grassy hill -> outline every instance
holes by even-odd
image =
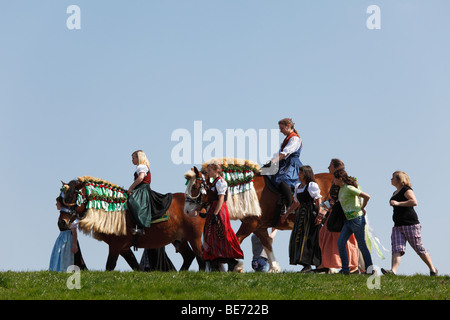
[[[251,273],[237,274],[233,273],[175,272],[153,272],[149,273],[137,272],[116,272],[84,271],[79,274],[81,289],[68,289],[67,284],[70,274],[44,271],[36,272],[9,272],[0,272],[0,299],[64,300],[69,299],[96,300],[138,300],[142,299],[157,300],[310,300],[332,299],[357,300],[409,300],[413,299],[428,300],[448,300],[450,296],[450,276],[431,277],[422,275],[408,276],[382,276],[378,278],[379,288],[369,289],[366,282],[376,284],[375,279],[362,275],[335,275],[284,273],[279,274]]]

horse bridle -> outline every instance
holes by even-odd
[[[185,201],[188,202],[198,205],[201,209],[205,209],[208,205],[207,201],[203,204],[201,194],[205,195],[209,189],[209,187],[203,177],[196,177],[195,179],[202,182],[200,184],[200,189],[198,195],[194,197],[190,194],[190,191],[185,193],[186,197]]]
[[[76,216],[76,218],[80,218],[80,217],[77,211],[77,207],[78,207],[82,204],[87,202],[87,199],[83,196],[82,189],[79,189],[74,191],[76,196],[75,197],[75,202],[71,203],[67,203],[65,200],[65,191],[68,191],[66,190],[61,190],[60,196],[62,199],[62,203],[64,206],[65,210],[61,210],[63,211],[72,215],[72,216]],[[78,200],[81,199],[81,202]]]

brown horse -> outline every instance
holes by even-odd
[[[271,238],[269,237],[267,229],[271,227],[282,230],[292,230],[295,217],[295,215],[290,215],[285,223],[280,223],[279,219],[275,219],[275,214],[279,214],[276,210],[277,202],[280,195],[274,192],[266,185],[264,176],[260,175],[255,175],[253,182],[257,194],[261,209],[261,216],[251,216],[241,219],[242,223],[236,235],[240,243],[253,232],[260,240],[268,256],[270,267],[270,272],[280,272],[281,268],[275,258],[273,251]],[[206,181],[209,181],[207,175],[199,171],[194,167],[196,181],[192,186],[189,196],[196,199],[187,201],[186,200],[184,212],[189,215],[205,206],[206,196],[199,197],[201,191],[208,187]],[[328,173],[315,174],[315,179],[319,186],[324,201],[332,184],[332,175]]]
[[[106,265],[106,270],[114,270],[119,254],[123,257],[133,270],[139,270],[139,265],[130,247],[134,245],[139,248],[147,248],[145,249],[159,248],[167,245],[173,243],[177,250],[183,257],[183,264],[180,270],[188,270],[195,256],[199,265],[200,271],[205,269],[201,240],[202,233],[204,226],[204,219],[197,217],[188,217],[183,212],[185,197],[184,193],[175,193],[168,211],[169,215],[169,220],[153,224],[149,228],[145,228],[145,235],[139,236],[137,243],[133,243],[133,237],[131,234],[131,230],[134,226],[128,210],[126,214],[126,235],[105,234],[92,231],[94,237],[99,240],[106,242],[109,246],[109,253]],[[65,197],[66,202],[71,203],[81,221],[86,211],[86,200],[80,205],[76,205],[76,200],[79,194],[83,200],[86,199],[86,192],[85,183],[75,180],[70,183],[66,193],[70,197]],[[86,232],[91,230],[82,230]]]

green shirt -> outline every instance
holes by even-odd
[[[359,196],[362,191],[359,189],[347,184],[345,184],[339,191],[338,198],[340,202],[344,212],[347,220],[351,220],[364,214],[361,209],[361,202]]]

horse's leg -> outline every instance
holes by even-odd
[[[240,244],[242,243],[244,239],[257,229],[259,221],[259,217],[254,217],[250,216],[252,217],[247,217],[243,219],[240,227],[236,234],[236,236]]]
[[[281,272],[281,269],[278,262],[276,260],[273,252],[272,241],[273,241],[269,236],[266,228],[258,228],[258,229],[254,231],[254,233],[259,239],[262,245],[265,250],[268,257],[270,268],[268,272],[272,272],[276,273]]]
[[[119,251],[110,245],[109,248],[109,252],[106,265],[106,270],[109,271],[113,271],[115,268],[119,254]]]
[[[104,241],[108,243],[109,247],[109,252],[107,261],[106,265],[106,269],[107,271],[111,271],[115,269],[118,257],[123,252],[127,253],[125,252],[127,248],[128,250],[131,245],[131,241],[129,242],[127,238],[114,236],[111,236],[104,240]]]
[[[139,271],[140,267],[140,266],[134,254],[130,248],[128,248],[123,250],[122,250],[120,254],[127,262],[130,267],[135,271]]]
[[[189,243],[195,255],[197,262],[199,266],[199,271],[205,271],[206,267],[205,260],[204,262],[203,255],[203,250],[201,236],[188,240]]]
[[[186,240],[182,240],[180,243],[179,241],[177,245],[174,244],[178,252],[182,255],[183,259],[183,264],[180,269],[180,271],[187,271],[192,263],[193,259],[195,258],[195,254],[194,253],[189,246]]]
[[[239,242],[239,244],[242,244],[243,240],[249,236],[250,234],[256,230],[260,221],[259,217],[251,216],[250,217],[246,217],[240,221],[242,221],[242,222],[236,234],[236,236]],[[243,270],[244,264],[242,260],[238,260],[238,263],[234,269],[235,272],[243,272]]]

